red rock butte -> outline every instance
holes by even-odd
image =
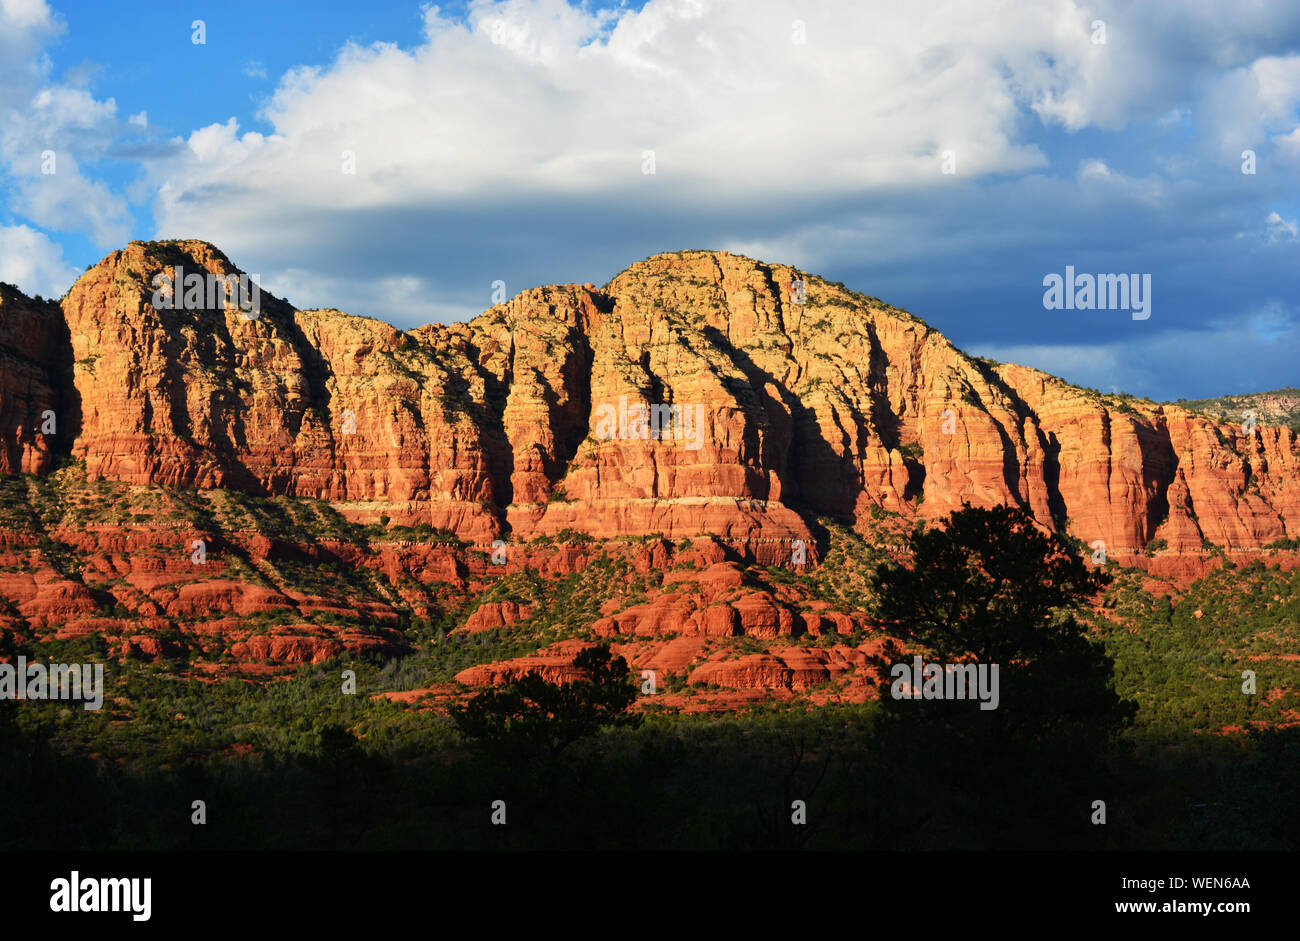
[[[1200,552],[1204,542],[1245,551],[1300,532],[1300,480],[1296,436],[1288,427],[1257,427],[1251,433],[1172,405],[1097,395],[1033,369],[969,358],[917,317],[795,269],[723,252],[668,252],[634,264],[603,287],[566,285],[532,288],[468,322],[408,330],[333,310],[300,310],[263,292],[255,320],[229,300],[222,309],[154,309],[154,277],[175,268],[220,276],[239,273],[219,250],[203,241],[131,243],[84,273],[60,303],[35,301],[6,286],[0,289],[0,471],[44,473],[64,454],[84,461],[90,478],[325,499],[353,520],[432,524],[477,545],[575,530],[600,539],[657,533],[671,539],[708,534],[772,560],[788,556],[789,539],[809,537],[808,519],[821,513],[861,520],[875,508],[926,518],[942,517],[962,504],[1023,504],[1047,529],[1062,529],[1121,558],[1161,539],[1170,553]],[[703,406],[698,448],[678,438],[599,434],[597,411],[620,404]],[[795,280],[805,282],[802,304],[792,294]],[[58,432],[41,432],[51,412]]]

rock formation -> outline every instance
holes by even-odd
[[[431,524],[476,543],[574,529],[600,538],[657,533],[673,538],[706,534],[759,547],[808,537],[808,514],[859,516],[875,508],[939,517],[961,504],[1022,503],[1042,522],[1123,556],[1162,538],[1171,550],[1200,550],[1202,539],[1229,548],[1256,548],[1300,530],[1297,436],[1287,427],[1258,427],[1250,434],[1174,406],[1096,396],[1024,366],[993,366],[966,356],[916,317],[791,268],[720,252],[666,253],[631,266],[603,289],[574,285],[530,289],[466,324],[426,326],[409,332],[333,310],[301,311],[265,293],[254,317],[226,298],[222,307],[158,310],[152,302],[157,277],[175,268],[221,276],[237,272],[222,253],[203,242],[132,243],[81,276],[59,308],[0,292],[5,470],[44,471],[58,448],[39,431],[41,412],[50,407],[91,477],[325,499],[355,518]],[[657,438],[638,417],[667,423]],[[796,278],[807,285],[803,304],[791,295]]]
[[[688,592],[671,587],[602,613],[589,627],[642,662],[677,663],[693,683],[799,689],[837,679],[865,656],[857,646],[799,647],[802,640],[862,632],[863,616],[777,596],[770,585],[746,585],[740,563],[789,564],[795,551],[818,563],[817,518],[836,517],[866,532],[875,515],[940,518],[962,505],[1021,504],[1046,528],[1104,545],[1107,556],[1170,569],[1213,548],[1246,553],[1300,534],[1300,443],[1291,427],[1225,425],[1183,407],[1092,393],[1027,367],[971,359],[917,317],[809,274],[719,251],[660,254],[629,267],[605,286],[567,285],[530,289],[468,322],[404,330],[334,310],[301,310],[264,292],[252,311],[227,295],[202,293],[159,304],[159,291],[176,268],[217,279],[241,273],[207,242],[133,242],[85,272],[60,303],[33,300],[0,284],[0,472],[48,475],[64,457],[82,462],[88,483],[319,500],[355,523],[425,528],[488,551],[495,542],[552,546],[537,570],[558,578],[587,564],[581,543],[649,539],[636,565],[660,569],[676,544],[698,542],[700,567]],[[46,522],[3,532],[0,621],[19,632],[106,633],[131,655],[162,656],[173,628],[243,661],[320,662],[341,652],[400,647],[399,616],[421,616],[436,603],[426,586],[437,584],[472,593],[498,573],[425,539],[362,547],[279,532],[208,532],[204,507],[180,501],[181,527],[115,518],[102,530]],[[272,571],[277,555],[380,572],[382,588],[338,597],[299,589]],[[527,604],[494,600],[472,612],[466,631],[508,630],[534,614]],[[97,588],[39,545],[43,530],[109,581]],[[193,539],[208,539],[223,561],[198,580],[187,557]],[[727,637],[764,645],[725,662],[700,645]],[[514,668],[500,664],[467,670],[470,679],[500,679]],[[254,630],[240,620],[280,611],[283,623]],[[144,560],[139,545],[170,541],[162,559]],[[40,497],[31,482],[18,502]]]

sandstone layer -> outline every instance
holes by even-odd
[[[764,566],[818,566],[828,518],[872,532],[875,520],[939,519],[962,505],[1021,504],[1041,523],[1157,574],[1199,576],[1226,554],[1239,559],[1300,535],[1300,443],[1291,427],[1221,423],[1188,408],[1093,393],[1027,367],[972,359],[911,314],[795,269],[723,252],[664,253],[633,265],[606,284],[531,288],[469,322],[405,330],[335,310],[301,310],[262,291],[255,311],[224,295],[160,300],[161,277],[183,270],[220,279],[242,272],[204,241],[132,243],[87,271],[58,304],[0,285],[0,474],[33,476],[0,480],[0,630],[25,641],[103,637],[120,656],[187,656],[202,670],[240,664],[250,670],[411,649],[411,623],[454,615],[453,634],[492,638],[558,618],[526,598],[480,597],[497,580],[526,570],[552,582],[575,576],[612,545],[638,582],[566,630],[611,641],[637,668],[661,672],[687,687],[854,699],[872,692],[867,660],[881,641],[860,611],[837,609],[761,575]],[[564,640],[530,655],[461,670],[463,683],[499,682],[528,668],[564,677],[581,642]],[[323,504],[300,519],[283,500]],[[196,539],[212,554],[205,562],[190,557]],[[371,528],[340,534],[337,519]],[[264,502],[240,508],[240,493]]]
[[[1021,503],[1043,523],[1123,556],[1161,539],[1171,551],[1200,551],[1204,540],[1229,549],[1253,549],[1300,532],[1300,450],[1291,428],[1226,426],[1176,406],[1098,396],[1022,366],[995,366],[966,356],[916,317],[794,269],[721,252],[666,253],[635,264],[604,286],[568,285],[531,289],[469,322],[406,331],[334,310],[300,310],[264,292],[254,315],[224,297],[220,306],[176,310],[154,306],[156,278],[176,269],[220,276],[239,273],[220,251],[204,242],[132,243],[81,276],[59,307],[0,292],[2,469],[42,472],[60,449],[39,427],[47,408],[57,414],[60,440],[95,478],[327,499],[355,519],[430,524],[476,544],[574,530],[599,538],[660,534],[672,538],[711,534],[779,560],[792,539],[808,539],[810,515],[860,517],[875,508],[933,519],[966,503]],[[669,422],[656,436],[639,418]],[[796,304],[791,283],[805,282],[805,301]]]

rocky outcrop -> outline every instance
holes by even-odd
[[[465,620],[464,629],[470,633],[507,627],[531,616],[533,612],[532,606],[511,601],[503,602],[488,602],[481,605]]]
[[[68,452],[77,429],[79,410],[72,381],[72,361],[64,315],[56,302],[29,299],[11,285],[0,283],[0,473],[43,473],[51,469],[60,455]]]
[[[583,672],[573,666],[575,657],[591,645],[581,641],[561,641],[533,655],[471,667],[456,674],[455,681],[466,686],[486,686],[503,684],[530,674],[535,674],[552,683],[568,683],[583,678]]]
[[[633,265],[600,290],[585,284],[530,289],[466,324],[432,325],[408,332],[333,310],[301,311],[263,292],[255,316],[230,300],[186,310],[156,306],[155,285],[176,268],[218,277],[239,273],[216,248],[193,242],[132,243],[85,273],[58,309],[4,295],[5,466],[40,471],[51,464],[32,417],[53,405],[90,474],[134,482],[233,488],[331,501],[354,519],[430,524],[477,545],[578,530],[598,539],[661,534],[668,539],[712,535],[766,563],[789,559],[794,539],[810,543],[809,513],[865,517],[875,508],[932,519],[962,504],[1022,503],[1043,523],[1124,556],[1159,538],[1180,551],[1200,551],[1202,539],[1229,548],[1255,548],[1300,531],[1300,449],[1290,428],[1259,426],[1249,434],[1175,406],[1096,396],[1028,368],[974,361],[907,313],[793,269],[721,252],[666,253]],[[51,376],[72,375],[66,400]],[[806,282],[802,304],[791,293],[796,278]]]

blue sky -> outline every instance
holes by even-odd
[[[1300,8],[1292,3],[872,2],[669,0],[603,5],[547,0],[453,3],[223,2],[180,9],[171,4],[0,0],[0,277],[32,293],[60,296],[84,267],[133,238],[204,237],[297,306],[332,306],[406,326],[472,316],[489,306],[492,281],[505,280],[509,294],[540,283],[605,281],[630,263],[660,251],[716,247],[802,267],[917,313],[967,351],[1043,368],[1082,384],[1169,400],[1300,384]],[[1043,278],[1073,265],[1080,272],[1150,274],[1152,316],[1134,321],[1125,310],[1045,310]],[[1254,152],[1255,173],[1242,173],[1244,150]],[[204,43],[194,43],[193,20],[203,20]]]

